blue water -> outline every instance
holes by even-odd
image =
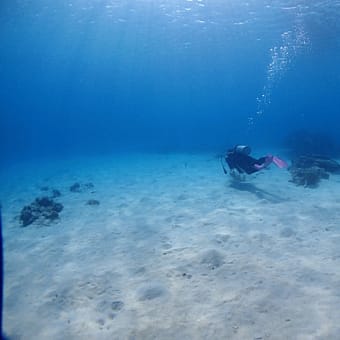
[[[118,150],[168,151],[175,150],[222,150],[236,143],[248,143],[252,145],[281,147],[286,134],[301,129],[325,133],[339,141],[340,73],[340,1],[254,0],[248,1],[224,0],[142,0],[138,1],[100,0],[53,1],[31,0],[2,0],[0,7],[0,96],[1,152],[3,160],[97,153],[109,153]]]

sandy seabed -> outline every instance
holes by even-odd
[[[1,198],[3,210],[5,264],[4,329],[10,339],[283,339],[340,339],[340,176],[332,175],[315,189],[298,187],[289,182],[290,174],[274,167],[252,176],[245,182],[238,182],[223,174],[218,158],[209,154],[131,154],[94,158],[13,165],[1,171]],[[59,220],[48,225],[36,223],[21,228],[18,217],[23,206],[49,193],[40,189],[47,186],[62,193],[57,199],[64,207]],[[94,187],[75,192],[68,189],[75,183],[93,183]],[[99,205],[86,205],[89,199],[99,200]]]

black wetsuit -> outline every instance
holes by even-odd
[[[255,163],[257,165],[261,165],[265,163],[266,157],[262,157],[258,159],[256,159],[246,154],[245,154],[235,151],[235,149],[230,149],[232,150],[229,150],[225,159],[228,165],[231,170],[235,169],[240,173],[244,173],[251,174],[260,170],[255,167]]]

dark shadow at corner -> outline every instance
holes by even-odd
[[[250,193],[254,195],[259,199],[263,199],[268,201],[271,203],[281,203],[287,201],[287,199],[267,191],[259,188],[255,185],[251,183],[239,181],[239,180],[232,179],[229,186],[234,189],[241,191],[245,191]]]

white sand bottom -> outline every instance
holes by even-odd
[[[289,173],[273,167],[249,178],[245,183],[234,182],[222,172],[219,161],[212,155],[203,154],[195,155],[145,155],[141,154],[13,166],[1,172],[5,252],[5,289],[4,328],[10,339],[287,339],[340,339],[340,176],[333,175],[316,189],[297,187],[289,181]],[[36,198],[50,193],[40,189],[44,186],[60,190],[62,195],[56,200],[64,205],[59,221],[49,225],[33,224],[23,228],[18,219],[21,209]],[[95,187],[76,194],[68,189],[74,182],[85,183],[92,182]],[[100,200],[99,206],[85,205],[88,199]]]

